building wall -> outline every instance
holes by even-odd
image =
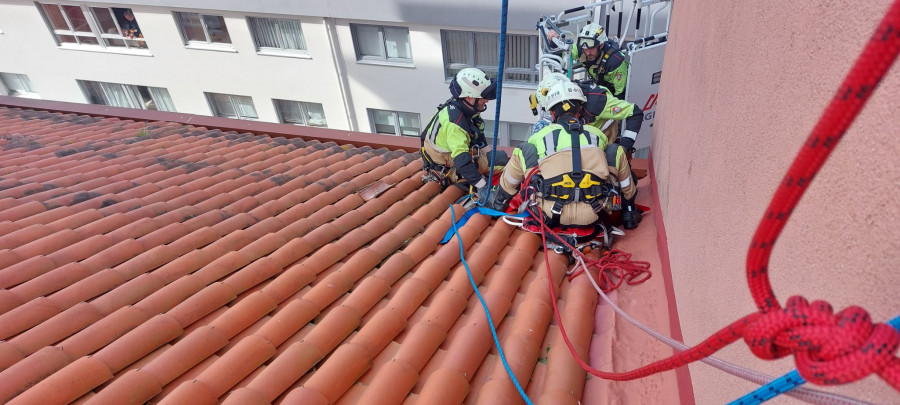
[[[772,0],[753,2],[716,2],[685,0],[674,3],[670,41],[666,52],[652,152],[666,231],[681,324],[687,344],[696,344],[728,324],[756,310],[745,278],[745,260],[750,240],[774,192],[793,159],[884,14],[891,1],[818,1],[786,3]],[[895,64],[807,191],[776,244],[769,269],[774,291],[782,305],[792,294],[829,301],[837,311],[854,304],[865,308],[881,323],[900,314],[900,295],[888,287],[900,284],[898,242],[900,238],[900,165],[898,161],[900,126],[900,65]],[[725,403],[753,390],[754,385],[702,364],[690,366],[698,404]],[[723,359],[776,376],[795,368],[791,358],[767,363],[754,357],[742,341],[718,354]],[[874,376],[861,382],[834,388],[835,392],[878,403],[900,403],[900,395]],[[792,403],[796,400],[779,399],[780,403]]]
[[[441,29],[473,30],[473,24],[484,24],[475,31],[499,32],[499,6],[492,18],[454,19],[451,11],[461,7],[448,7],[443,11],[425,3],[400,8],[400,2],[391,3],[365,14],[360,12],[373,6],[346,7],[285,3],[279,6],[263,2],[223,2],[214,9],[186,8],[212,4],[177,1],[163,7],[138,5],[134,2],[98,2],[101,6],[132,7],[150,51],[113,53],[68,49],[58,46],[34,2],[20,0],[2,0],[0,4],[0,56],[0,72],[27,74],[43,99],[76,102],[87,102],[75,79],[160,87],[167,88],[178,112],[212,115],[204,91],[252,97],[261,121],[279,122],[272,98],[322,103],[329,128],[368,132],[372,130],[367,108],[418,113],[424,126],[439,104],[449,97],[448,82],[444,76]],[[387,66],[357,61],[349,23],[402,26],[409,29],[413,60],[411,66]],[[247,21],[247,17],[286,17],[300,20],[307,45],[309,57],[290,57],[257,55]],[[198,50],[184,46],[173,15],[173,11],[202,12],[224,16],[234,51]],[[501,121],[529,123],[535,121],[525,100],[533,85],[509,84],[504,87]],[[514,29],[512,25],[532,27],[540,14],[534,13],[527,18],[518,10],[508,33],[535,35],[534,29]],[[494,120],[496,103],[491,103],[483,116]],[[415,21],[441,22],[445,25],[422,24]]]

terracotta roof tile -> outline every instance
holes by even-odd
[[[45,256],[33,256],[23,260],[20,255],[16,253],[16,249],[4,253],[5,267],[0,272],[0,288],[9,288],[52,270],[58,266],[51,259]]]
[[[95,358],[89,357],[82,357],[61,370],[51,375],[20,395],[12,399],[8,404],[55,403],[67,403],[77,399],[107,379],[113,376],[103,362]]]
[[[92,270],[80,263],[70,261],[65,264],[20,284],[13,288],[13,289],[19,297],[35,298],[40,296],[47,295],[62,289],[92,274]]]
[[[16,221],[23,218],[46,211],[46,207],[43,203],[36,201],[30,201],[0,212],[0,220],[7,221]]]
[[[457,240],[438,245],[451,223],[448,206],[463,195],[455,186],[442,192],[436,183],[422,183],[419,157],[405,152],[196,127],[165,121],[143,122],[0,107],[0,256],[0,340],[0,389],[0,401],[55,400],[74,403],[215,402],[236,403],[484,403],[520,401],[496,356],[484,314],[460,262]],[[564,350],[552,350],[546,365],[538,361],[546,344],[559,347],[537,237],[476,215],[461,229],[467,261],[489,305],[511,365],[534,400],[575,401],[582,399],[584,375]],[[592,309],[597,297],[578,280],[561,282],[566,263],[551,255],[562,308],[582,354],[592,342]]]

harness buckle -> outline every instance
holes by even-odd
[[[561,215],[561,210],[564,204],[560,201],[555,201],[552,207],[551,208],[551,213],[555,215]]]

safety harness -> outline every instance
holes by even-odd
[[[596,70],[598,77],[601,77],[607,73],[608,69],[607,61],[613,54],[619,51],[619,47],[611,45],[608,41],[604,46],[605,50],[600,58],[600,63]]]
[[[446,107],[453,99],[449,99],[437,107],[437,112],[434,114],[429,122],[420,133],[420,152],[423,158],[423,170],[427,173],[423,177],[423,181],[434,181],[440,183],[443,188],[449,186],[449,181],[448,176],[451,168],[449,166],[436,163],[425,151],[424,145],[427,135],[434,139],[440,126],[439,122],[435,125],[438,117],[442,109]]]
[[[535,188],[541,193],[541,198],[554,202],[547,226],[558,226],[563,206],[577,202],[588,202],[594,211],[598,214],[605,209],[615,210],[621,208],[621,198],[618,192],[601,177],[596,174],[583,170],[581,156],[581,145],[580,138],[583,133],[589,140],[593,135],[585,132],[581,124],[577,120],[571,119],[565,122],[572,141],[572,171],[549,178],[544,178],[538,174],[534,180],[536,181]],[[555,143],[551,138],[550,142],[544,142],[547,147],[546,156],[556,153]],[[558,139],[559,129],[546,136]]]
[[[437,111],[432,117],[428,124],[424,128],[420,134],[420,151],[424,161],[423,170],[427,173],[423,178],[424,181],[435,181],[440,183],[443,188],[449,186],[449,176],[452,166],[437,163],[429,156],[425,150],[424,145],[427,138],[434,145],[441,126],[440,122],[438,118],[442,110],[450,104],[454,99],[452,98],[437,106]],[[473,122],[472,118],[467,117],[470,128],[480,132],[475,134],[477,140],[478,134],[483,134],[481,128]],[[470,152],[473,158],[478,155],[479,151],[478,147],[471,147]],[[470,138],[473,136],[469,133]]]

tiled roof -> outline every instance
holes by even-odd
[[[442,192],[436,183],[422,183],[418,155],[402,151],[207,129],[174,122],[148,122],[0,107],[0,340],[0,403],[223,403],[236,404],[297,403],[521,403],[498,358],[484,314],[461,264],[457,242],[438,244],[451,223],[449,205],[463,195],[454,187]],[[554,404],[592,402],[585,390],[609,396],[609,383],[588,379],[563,346],[551,310],[547,275],[538,236],[476,215],[460,230],[469,266],[487,302],[511,366],[533,400]],[[566,259],[551,253],[550,262],[567,332],[585,359],[607,353],[616,336],[593,326],[601,324],[596,294],[582,277],[565,281]],[[652,380],[660,398],[677,394],[672,372]],[[624,364],[627,368],[671,353],[655,345]],[[665,294],[660,276],[637,294]],[[605,369],[618,369],[606,358]]]

